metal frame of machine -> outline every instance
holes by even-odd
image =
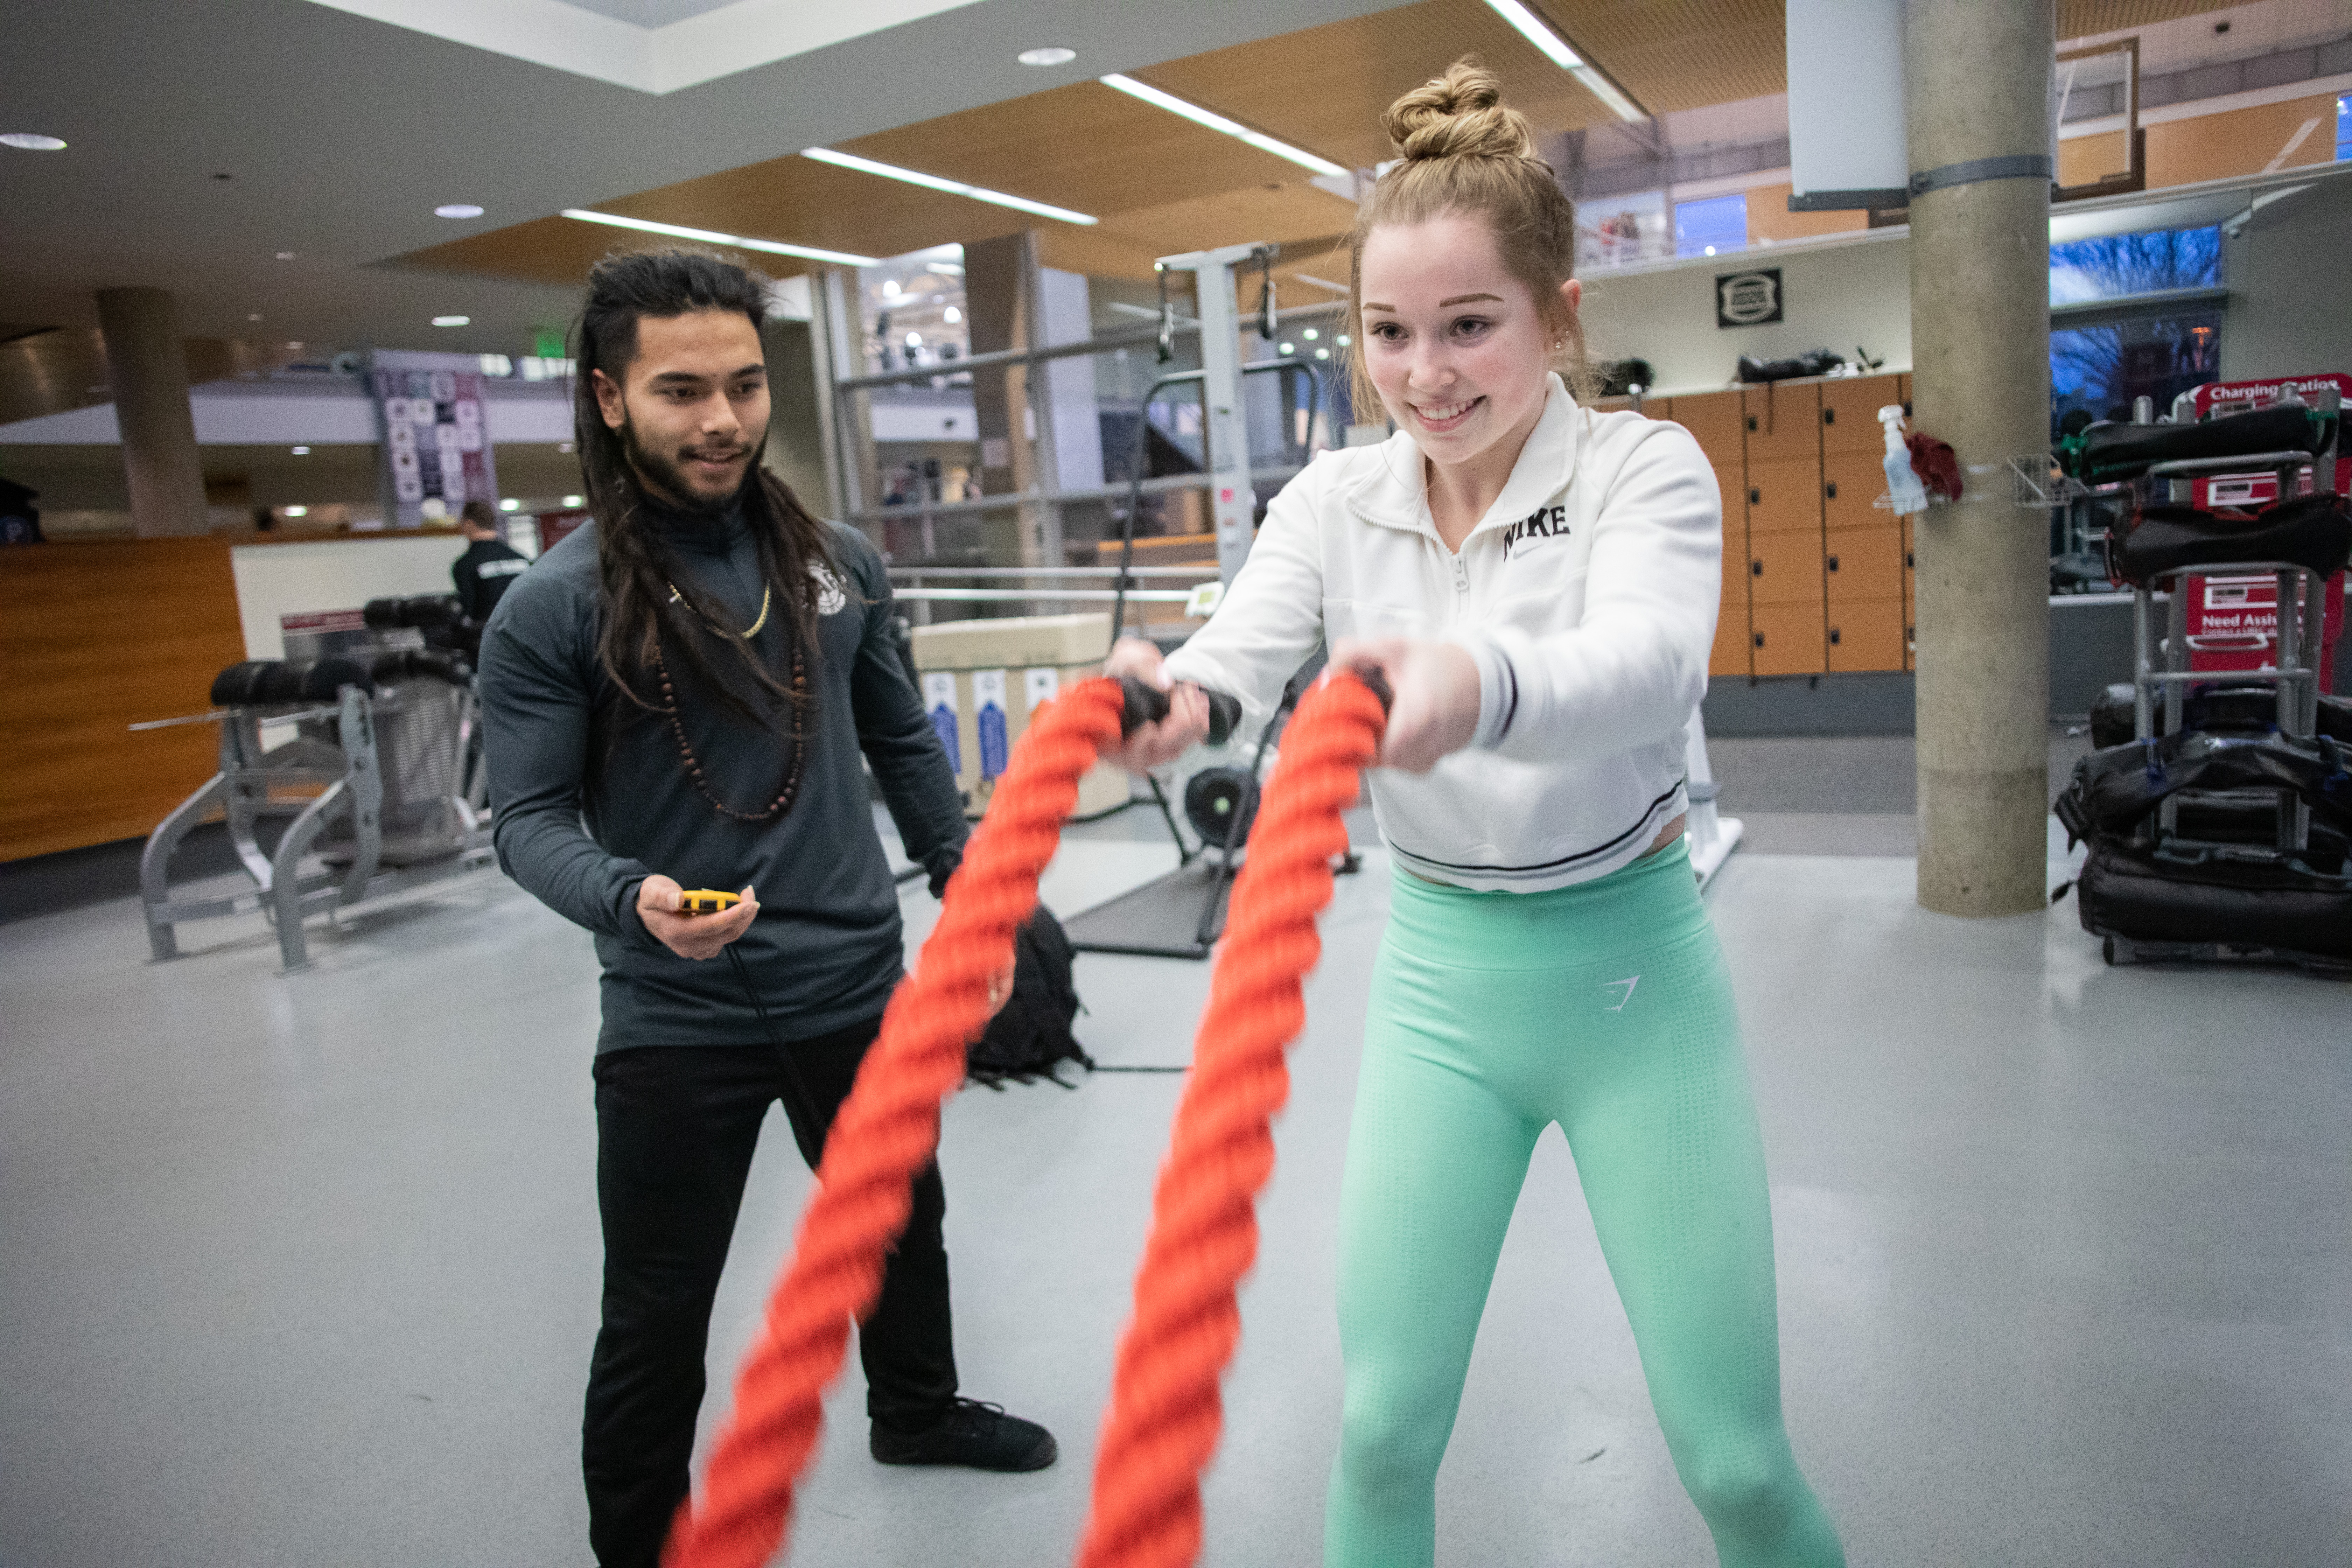
[[[452,707],[446,724],[425,710],[444,694],[415,679],[379,690],[344,685],[330,706],[246,705],[163,724],[211,721],[220,726],[220,771],[164,818],[146,841],[140,867],[142,901],[153,957],[160,962],[179,956],[175,927],[186,921],[262,910],[276,926],[285,973],[310,966],[304,919],[314,914],[340,915],[355,906],[479,868],[494,860],[482,769],[471,756],[478,700],[470,687],[443,688]],[[453,786],[446,795],[405,804],[411,815],[446,813],[439,835],[453,846],[399,866],[385,867],[385,786],[378,721],[405,714],[415,721],[428,745],[454,744],[454,756],[446,759]],[[248,886],[213,896],[174,897],[169,884],[170,861],[188,832],[217,812],[222,815]],[[341,826],[349,837],[333,847],[348,861],[305,873],[300,868],[331,828]],[[262,849],[255,829],[263,817],[291,818],[272,852]],[[274,748],[265,747],[263,727],[292,722],[297,737]]]

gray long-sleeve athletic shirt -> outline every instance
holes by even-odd
[[[638,1046],[746,1045],[764,1036],[731,965],[721,958],[697,963],[674,954],[646,932],[634,905],[644,877],[658,871],[689,889],[756,889],[762,910],[738,945],[778,1029],[788,1038],[812,1037],[878,1014],[903,969],[898,894],[875,826],[858,753],[867,757],[910,858],[933,869],[952,864],[969,833],[953,774],[889,637],[893,601],[879,553],[856,531],[832,524],[833,572],[820,575],[817,657],[804,662],[816,705],[805,722],[805,757],[795,799],[781,816],[753,824],[721,816],[693,784],[669,721],[616,696],[596,657],[600,580],[593,523],[571,534],[514,582],[485,630],[479,674],[497,851],[507,873],[551,908],[592,931],[603,967],[600,1052]],[[667,658],[683,727],[711,792],[732,809],[757,814],[776,797],[791,763],[789,713],[754,726],[697,690],[683,659]],[[755,545],[739,506],[726,515],[656,514],[673,571],[746,627],[760,616],[762,584]],[[790,617],[779,604],[752,644],[772,670],[790,671]]]

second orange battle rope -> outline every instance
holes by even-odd
[[[1201,1473],[1214,1451],[1223,1422],[1219,1381],[1239,1338],[1238,1285],[1256,1254],[1255,1196],[1274,1168],[1271,1119],[1287,1097],[1284,1049],[1304,1026],[1302,982],[1320,953],[1314,920],[1333,895],[1332,860],[1349,848],[1342,812],[1357,799],[1359,771],[1370,760],[1385,724],[1382,701],[1353,674],[1336,673],[1308,691],[1288,729],[1233,894],[1232,912],[1156,1197],[1153,1226],[1135,1287],[1135,1315],[1119,1346],[1114,1388],[1097,1455],[1092,1509],[1077,1560],[1083,1568],[1190,1568],[1202,1544]]]
[[[1122,696],[1115,682],[1087,680],[1040,710],[1013,755],[911,977],[894,993],[882,1026],[831,1130],[789,1268],[772,1290],[762,1327],[736,1380],[733,1408],[712,1452],[700,1498],[682,1506],[663,1559],[665,1568],[760,1568],[778,1552],[789,1526],[794,1483],[813,1455],[822,1425],[822,1394],[841,1366],[850,1329],[878,1300],[886,1254],[908,1223],[912,1182],[936,1152],[940,1103],[963,1079],[967,1046],[986,1026],[989,977],[1012,961],[1014,931],[1035,906],[1038,877],[1055,851],[1081,776],[1120,734]]]

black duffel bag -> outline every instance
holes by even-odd
[[[2335,436],[2335,420],[2295,402],[2191,423],[2141,425],[2102,421],[2063,441],[2058,457],[2064,472],[2086,484],[2097,486],[2137,477],[2158,463],[2291,451],[2313,454],[2325,450]]]
[[[2189,566],[2227,565],[2237,563],[2282,562],[2302,566],[2326,579],[2342,571],[2352,557],[2352,519],[2347,519],[2343,497],[2315,494],[2278,502],[2248,520],[2189,507],[2147,506],[2115,549],[2114,574],[2123,580],[2145,586],[2161,574]]]
[[[2276,724],[2276,690],[2272,685],[2236,681],[2229,674],[2217,674],[2212,686],[2191,686],[2183,697],[2183,731],[2260,734],[2268,733]],[[2126,682],[2107,686],[2094,702],[2088,716],[2092,745],[2098,750],[2127,743],[2136,738],[2134,688]],[[2352,746],[2352,699],[2324,694],[2318,699],[2315,732]],[[2164,705],[2160,697],[2152,704],[2157,734],[2165,733]]]
[[[2253,846],[2189,852],[2168,847],[2114,841],[2094,845],[2076,882],[2081,923],[2093,934],[2140,943],[2254,950],[2284,957],[2305,955],[2352,962],[2352,877],[2316,869],[2306,856]]]
[[[2306,742],[2278,735],[2236,736],[2193,731],[2104,749],[2081,759],[2053,809],[2071,837],[2091,847],[2076,885],[2080,919],[2086,931],[2113,942],[2331,962],[2352,960],[2352,750],[2326,735]],[[2286,791],[2311,809],[2308,846],[2300,851],[2275,848],[2276,796],[2213,800],[2221,791]],[[2179,806],[2181,838],[2238,840],[2212,845],[2158,839],[2147,827],[2165,800],[2186,792]]]

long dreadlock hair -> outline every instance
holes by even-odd
[[[757,331],[766,313],[766,279],[709,251],[679,247],[608,256],[591,269],[585,303],[573,330],[575,447],[580,455],[588,505],[596,524],[602,600],[597,657],[617,691],[642,713],[660,710],[643,688],[657,653],[680,663],[710,696],[751,721],[761,721],[726,674],[748,677],[753,693],[804,708],[813,705],[817,653],[815,568],[834,568],[826,529],[754,455],[744,497],[744,520],[753,534],[769,597],[786,613],[788,632],[812,680],[799,690],[768,667],[742,637],[709,637],[708,628],[728,625],[729,615],[702,595],[677,580],[621,432],[607,426],[595,395],[595,371],[621,385],[636,353],[639,321],[711,310],[744,314]],[[729,649],[724,674],[709,650],[714,642]]]

